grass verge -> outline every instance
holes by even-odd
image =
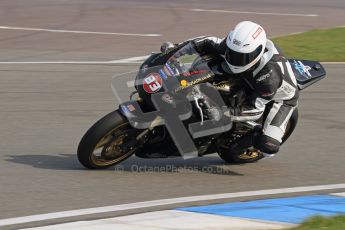
[[[279,37],[272,39],[283,51],[285,55],[289,58],[295,58],[315,60],[324,61],[331,61],[338,62],[345,61],[345,28],[332,28],[328,29],[319,29],[313,30],[298,34]]]
[[[345,216],[343,215],[338,215],[340,216],[328,217],[323,217],[319,216],[313,217],[309,219],[304,222],[299,226],[288,230],[344,230],[345,228]]]

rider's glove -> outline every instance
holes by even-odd
[[[169,42],[164,42],[161,46],[160,48],[161,52],[165,54],[167,53],[175,47],[175,45],[173,43]]]

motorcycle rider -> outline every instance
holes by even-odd
[[[233,30],[223,39],[210,36],[199,37],[192,39],[195,49],[201,54],[212,54],[221,55],[225,60],[220,64],[225,74],[234,75],[241,78],[246,82],[250,89],[250,94],[246,96],[246,101],[243,105],[230,108],[231,115],[233,121],[254,121],[259,119],[264,113],[268,112],[264,119],[263,126],[247,134],[230,147],[230,151],[235,154],[240,154],[246,151],[248,148],[253,146],[264,154],[264,156],[271,156],[278,152],[284,135],[286,131],[287,124],[294,110],[297,106],[299,92],[296,79],[291,67],[286,58],[282,56],[271,40],[267,39],[265,31],[262,26],[250,21],[244,21],[237,24]],[[166,43],[160,49],[171,48],[170,44]]]

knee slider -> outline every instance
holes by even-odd
[[[256,139],[254,145],[254,147],[261,151],[262,152],[269,154],[274,154],[278,152],[280,147],[280,142],[270,137],[263,134],[259,134]]]

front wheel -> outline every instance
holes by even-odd
[[[125,117],[116,110],[106,115],[97,122],[88,130],[79,143],[77,154],[79,162],[88,169],[104,169],[119,163],[134,154],[137,149],[137,143],[136,139],[138,131],[133,128]]]

